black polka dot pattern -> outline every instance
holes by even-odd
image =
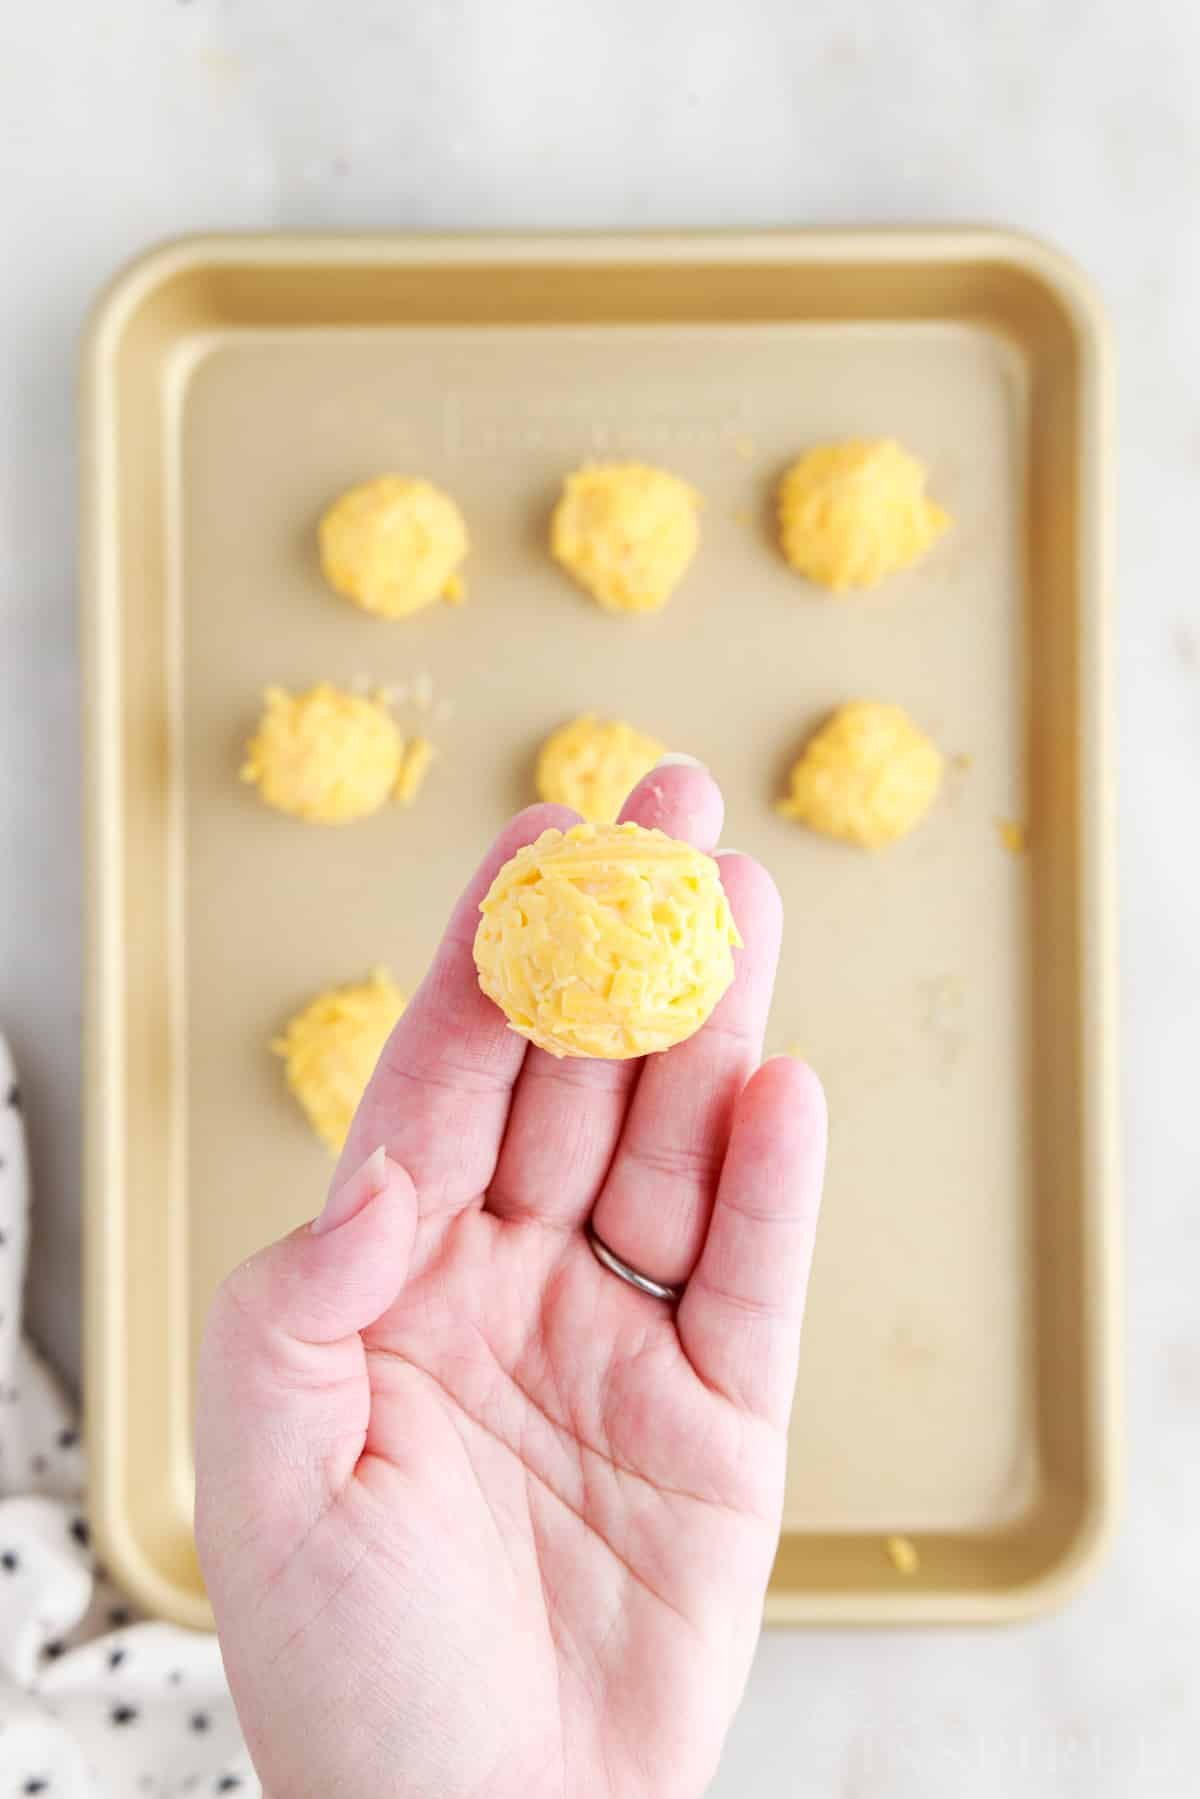
[[[21,1635],[23,1665],[4,1668],[21,1712],[0,1704],[0,1799],[72,1799],[78,1782],[67,1769],[76,1767],[89,1792],[119,1799],[163,1799],[224,1793],[238,1799],[260,1799],[260,1787],[246,1760],[214,1641],[142,1624],[137,1609],[109,1579],[95,1554],[83,1488],[83,1434],[53,1375],[21,1333],[21,1269],[28,1232],[29,1194],[18,1081],[0,1036],[0,1489],[6,1499],[36,1498],[35,1506],[5,1508],[0,1536],[0,1648],[9,1651]]]

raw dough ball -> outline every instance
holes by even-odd
[[[936,796],[943,773],[943,756],[898,705],[860,701],[842,706],[811,740],[790,772],[790,795],[777,809],[818,831],[873,849],[903,837],[921,821]]]
[[[385,705],[323,683],[296,697],[276,686],[266,689],[264,710],[257,732],[248,745],[241,779],[257,784],[263,800],[272,807],[312,822],[336,824],[364,817],[386,804],[396,786],[404,746],[401,734]]]
[[[698,495],[687,483],[665,471],[636,464],[591,464],[569,475],[551,522],[551,553],[602,606],[613,611],[656,611],[665,605],[690,562],[698,545]]]
[[[500,870],[482,904],[474,951],[481,989],[504,1011],[512,1028],[556,1056],[624,1059],[661,1051],[690,1036],[704,1023],[734,977],[733,948],[742,945],[713,859],[689,845],[631,823],[601,827],[583,823],[564,833],[552,828],[521,850]]]
[[[406,996],[396,987],[387,969],[375,968],[366,981],[322,992],[291,1020],[270,1048],[284,1059],[287,1084],[301,1104],[312,1127],[334,1153],[340,1151],[356,1109],[388,1037],[406,1005]]]
[[[537,791],[542,799],[572,807],[592,824],[613,824],[633,787],[655,766],[666,747],[620,720],[602,720],[588,712],[554,732],[541,747],[536,772]]]
[[[925,496],[926,469],[893,440],[847,442],[815,448],[793,465],[782,478],[778,499],[780,538],[785,558],[806,577],[837,592],[874,586],[890,573],[914,564],[951,524],[947,514]]]
[[[392,619],[409,615],[443,598],[455,602],[463,596],[457,571],[469,548],[465,522],[454,501],[428,481],[384,475],[347,491],[319,522],[319,544],[323,570],[332,587],[371,613]]]

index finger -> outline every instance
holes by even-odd
[[[333,1178],[336,1186],[380,1146],[409,1173],[416,1187],[421,1217],[462,1209],[485,1190],[494,1172],[516,1078],[527,1050],[524,1039],[509,1029],[503,1014],[480,990],[472,952],[480,903],[503,864],[547,828],[567,829],[580,821],[569,808],[542,803],[522,811],[501,833],[458,901],[432,965],[390,1037],[356,1112]]]

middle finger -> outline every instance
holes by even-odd
[[[568,1228],[578,1225],[592,1205],[612,1159],[629,1099],[644,1062],[557,1058],[536,1047],[529,1048],[515,1092],[504,1142],[488,1200],[489,1209],[505,1218],[530,1218]],[[622,822],[632,821],[710,851],[719,840],[724,808],[717,783],[702,766],[690,762],[659,765],[633,790],[621,813]]]
[[[745,947],[736,954],[736,978],[704,1026],[693,1036],[667,1052],[649,1058],[629,1108],[622,1137],[594,1211],[596,1235],[623,1261],[656,1281],[674,1285],[687,1281],[701,1250],[728,1141],[736,1101],[760,1061],[781,938],[782,908],[777,889],[765,869],[747,856],[731,853],[721,856],[721,877]]]

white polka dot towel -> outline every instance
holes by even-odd
[[[204,1799],[208,1794],[260,1799],[261,1789],[242,1745],[215,1638],[139,1620],[91,1553],[83,1505],[84,1465],[78,1429],[53,1377],[21,1335],[21,1302],[29,1218],[29,1184],[19,1085],[7,1045],[0,1036],[0,1799],[38,1794],[47,1799]]]

